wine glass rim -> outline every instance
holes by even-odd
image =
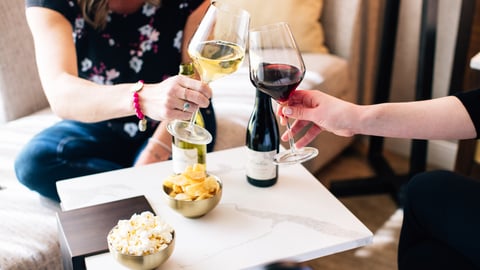
[[[241,7],[230,3],[226,3],[221,1],[212,1],[210,5],[220,10],[230,13],[234,16],[241,17],[245,17],[250,18],[250,14],[246,9],[242,8]]]

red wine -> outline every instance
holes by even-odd
[[[262,91],[266,93],[279,102],[283,102],[287,101],[291,93],[295,90],[302,80],[304,74],[300,70],[300,69],[294,66],[286,64],[279,64],[261,63],[256,71],[251,78],[252,83],[258,87]]]
[[[246,172],[247,181],[254,186],[263,187],[273,186],[277,182],[278,174],[278,166],[273,163],[273,156],[278,153],[280,140],[278,125],[272,108],[271,97],[257,89],[254,109],[252,113],[247,127],[246,138],[247,153]]]

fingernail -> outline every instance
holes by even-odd
[[[287,107],[286,106],[283,110],[283,113],[286,115],[291,115],[293,111],[292,110],[291,108]]]

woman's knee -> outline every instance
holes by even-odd
[[[18,180],[27,187],[34,188],[38,183],[42,177],[41,174],[42,168],[46,165],[41,162],[48,160],[42,156],[42,151],[33,145],[27,145],[17,156],[14,163],[14,169]]]
[[[431,171],[420,173],[411,178],[406,187],[406,197],[408,201],[415,198],[423,198],[433,196],[443,196],[444,193],[448,192],[448,188],[451,182],[455,180],[458,176],[454,173],[450,171],[442,170],[434,170],[436,171]]]

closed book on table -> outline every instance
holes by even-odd
[[[98,254],[103,253],[108,251],[107,236],[109,231],[117,224],[119,219],[129,219],[135,213],[139,214],[145,211],[154,212],[148,200],[143,196],[129,198],[120,200],[96,205],[57,213],[57,219],[59,231],[60,246],[62,254],[63,265],[65,270],[73,269],[78,270],[86,269],[85,264],[85,257]]]

